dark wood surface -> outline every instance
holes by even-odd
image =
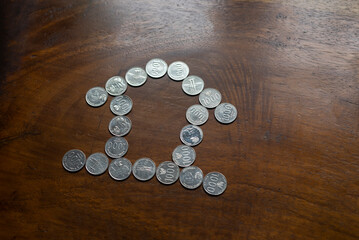
[[[303,1],[269,0],[253,1],[82,1],[2,1],[2,15],[0,108],[1,112],[0,127],[0,239],[305,239],[359,239],[359,2],[333,0]],[[84,169],[74,174],[66,172],[61,165],[62,154],[73,148],[83,149],[87,156],[95,152],[104,152],[104,145],[110,135],[106,127],[113,116],[109,109],[109,101],[101,108],[91,108],[84,102],[88,88],[104,85],[108,78],[117,74],[123,76],[132,65],[144,67],[147,61],[158,56],[169,63],[178,60],[186,61],[191,73],[203,77],[206,87],[216,88],[222,93],[223,101],[233,103],[238,109],[238,120],[231,125],[220,125],[214,118],[212,109],[208,121],[203,127],[204,141],[195,148],[197,155],[196,165],[205,172],[220,171],[228,178],[228,188],[221,197],[210,197],[200,188],[192,191],[184,189],[179,182],[165,187],[154,178],[148,182],[139,182],[132,176],[122,183],[111,180],[107,173],[97,177],[90,176]],[[134,107],[129,116],[134,126],[127,137],[130,147],[126,157],[132,161],[144,156],[152,158],[156,163],[171,159],[172,150],[180,144],[179,131],[186,124],[185,111],[189,106],[198,102],[198,97],[188,97],[181,91],[181,82],[175,82],[166,77],[156,80],[150,78],[144,86],[137,88],[129,87],[126,93],[133,99]]]

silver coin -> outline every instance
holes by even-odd
[[[95,175],[100,175],[104,173],[107,169],[108,167],[109,161],[105,154],[101,153],[93,153],[95,154],[91,154],[86,161],[86,169],[90,174]]]
[[[156,177],[158,180],[160,182],[164,184],[169,185],[174,183],[178,180],[180,171],[178,166],[172,162],[170,161],[164,161],[166,162],[162,162],[157,168],[156,173]]]
[[[188,189],[195,189],[199,187],[202,183],[203,179],[203,173],[201,169],[195,166],[190,166],[183,169],[182,170],[180,174],[180,181],[181,185]]]
[[[202,105],[207,108],[214,108],[219,105],[219,104],[221,101],[221,94],[218,90],[211,88],[207,88],[203,90],[199,96],[199,101],[201,104]]]
[[[132,124],[131,120],[128,117],[124,116],[115,116],[110,122],[108,128],[111,134],[119,137],[124,136],[129,133],[130,129],[131,131]]]
[[[113,76],[115,77],[112,77],[107,81],[105,86],[106,90],[110,95],[114,96],[118,96],[122,94],[126,91],[127,87],[127,84],[123,77],[117,76]]]
[[[196,104],[189,107],[186,112],[186,118],[188,121],[190,123],[194,125],[201,125],[205,123],[208,120],[209,114],[208,110],[204,107],[200,105]]]
[[[128,159],[124,158],[119,158],[114,160],[110,163],[108,171],[110,176],[115,180],[123,180],[127,179],[130,175],[132,171],[132,165],[130,161]]]
[[[139,67],[134,67],[130,69],[129,69],[126,74],[125,77],[126,81],[130,86],[137,87],[142,85],[146,82],[147,78],[147,74],[146,74],[145,70]]]
[[[178,166],[183,167],[187,167],[191,165],[192,165],[196,158],[196,153],[194,149],[192,147],[184,145],[178,145],[174,150],[172,154],[172,159]]]
[[[150,77],[155,78],[160,78],[164,76],[166,74],[167,70],[167,63],[161,59],[160,59],[156,58],[158,59],[153,59],[149,61],[146,65],[146,72]]]
[[[112,137],[106,142],[105,147],[105,151],[108,156],[112,158],[119,158],[123,156],[127,153],[129,145],[126,139],[122,137]]]
[[[65,153],[62,159],[62,164],[65,169],[66,170],[70,172],[75,172],[79,171],[85,166],[86,158],[85,154],[80,150],[76,149],[72,149]]]
[[[110,106],[110,110],[116,115],[125,115],[129,113],[132,109],[133,105],[132,99],[126,95],[121,95],[116,97],[111,101]]]
[[[216,108],[214,112],[215,117],[220,123],[227,124],[232,123],[237,117],[237,111],[236,107],[229,103],[223,103],[216,107]]]
[[[168,76],[173,80],[177,81],[181,81],[187,77],[189,73],[189,67],[185,63],[180,61],[176,61],[176,62],[171,63],[168,68]]]
[[[156,166],[154,162],[149,158],[142,158],[140,159],[139,159],[134,163],[132,171],[135,178],[141,181],[147,181],[151,179],[155,174],[156,170]]]
[[[183,127],[180,133],[180,138],[182,142],[186,145],[191,146],[195,146],[197,145],[202,141],[203,137],[203,133],[200,127],[193,125],[188,125],[184,127]]]
[[[103,105],[107,101],[108,95],[105,89],[101,87],[95,87],[93,88],[92,88],[86,93],[86,97],[85,97],[87,104],[93,107],[98,107]]]
[[[209,172],[205,177],[203,181],[203,187],[205,191],[206,192],[211,195],[217,196],[221,194],[226,190],[227,186],[227,181],[225,177],[222,173],[218,172]]]
[[[197,76],[191,75],[184,79],[182,83],[182,90],[187,94],[192,96],[201,93],[204,88],[204,82],[201,78]]]

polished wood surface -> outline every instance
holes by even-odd
[[[354,0],[287,1],[283,0],[237,1],[52,1],[2,1],[2,15],[0,105],[1,114],[0,123],[0,239],[304,239],[359,239],[359,2]],[[93,86],[104,86],[107,79],[116,74],[123,76],[133,66],[144,67],[147,61],[157,56],[169,63],[180,59],[189,65],[191,74],[203,77],[206,87],[216,88],[222,93],[223,101],[233,103],[238,109],[238,120],[230,125],[221,125],[215,120],[212,109],[208,121],[203,127],[204,141],[195,148],[197,155],[196,165],[205,172],[220,171],[228,178],[228,188],[222,196],[212,198],[200,188],[191,191],[183,188],[178,182],[170,186],[162,185],[154,178],[147,182],[139,182],[132,176],[124,182],[113,181],[107,173],[97,177],[92,176],[84,169],[72,175],[63,169],[61,161],[65,152],[74,148],[82,149],[88,157],[93,152],[104,152],[104,145],[110,135],[106,127],[113,116],[109,109],[110,100],[101,108],[90,108],[85,101],[85,93]],[[182,92],[181,84],[166,77],[156,80],[149,78],[144,86],[137,88],[129,87],[126,94],[133,99],[134,106],[129,116],[134,126],[127,137],[130,147],[126,157],[132,161],[144,156],[152,158],[156,164],[171,159],[172,150],[180,144],[179,131],[186,124],[185,113],[189,106],[198,102],[198,97],[189,97]]]

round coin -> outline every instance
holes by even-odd
[[[174,183],[178,180],[180,171],[178,166],[172,162],[170,161],[166,161],[164,162],[163,162],[157,167],[156,174],[158,181],[164,184],[169,185]]]
[[[202,183],[203,177],[203,173],[201,169],[195,166],[190,166],[183,169],[182,170],[180,174],[180,181],[181,185],[188,189],[195,189],[199,187]]]
[[[174,150],[172,154],[172,159],[178,166],[183,167],[187,167],[191,165],[192,165],[196,158],[196,154],[194,149],[192,147],[184,145],[178,145]]]
[[[128,159],[124,158],[119,158],[112,161],[111,162],[108,169],[109,175],[115,180],[121,180],[121,181],[126,179],[130,176],[132,169],[132,165],[130,161]]]
[[[114,96],[118,96],[122,94],[126,91],[127,87],[127,83],[126,82],[122,77],[118,76],[113,76],[115,77],[112,77],[107,81],[105,86],[106,90],[110,95]]]
[[[131,131],[132,124],[131,120],[128,117],[124,116],[115,116],[110,122],[108,128],[111,134],[119,137],[124,136],[129,133],[130,129]]]
[[[129,113],[132,109],[133,105],[132,99],[126,95],[121,95],[116,97],[111,101],[110,106],[110,110],[116,115],[125,115]]]
[[[232,123],[237,117],[237,111],[236,107],[229,103],[223,103],[216,107],[216,108],[214,112],[215,117],[220,123],[227,124]]]
[[[167,63],[161,59],[156,58],[149,61],[146,65],[146,73],[152,78],[159,78],[163,77],[166,74],[167,70]]]
[[[189,72],[189,67],[185,63],[180,61],[176,61],[176,62],[171,63],[168,68],[168,75],[172,80],[176,81],[180,81],[184,79],[188,76]]]
[[[194,125],[201,125],[205,123],[208,120],[209,114],[208,110],[204,107],[198,104],[197,104],[189,107],[186,112],[186,118],[188,121],[190,123]]]
[[[207,108],[214,108],[219,105],[219,104],[221,101],[221,94],[218,90],[211,88],[207,88],[203,90],[199,96],[199,101],[201,104],[202,105]]]
[[[142,158],[140,159],[139,159],[134,163],[132,171],[135,178],[141,181],[147,181],[151,179],[155,174],[156,170],[156,166],[154,162],[149,158]]]
[[[125,77],[126,81],[130,86],[137,87],[142,85],[146,82],[147,78],[147,74],[146,74],[145,70],[139,67],[134,67],[130,69],[129,69],[126,74]]]
[[[107,101],[108,95],[105,89],[101,87],[95,87],[93,88],[92,88],[86,93],[86,97],[85,97],[87,104],[93,107],[98,107],[103,105]]]
[[[227,181],[225,177],[222,173],[218,172],[209,172],[205,177],[203,181],[203,188],[207,194],[217,196],[223,193],[226,189],[227,185]]]
[[[186,145],[191,146],[195,146],[197,145],[202,141],[203,137],[203,133],[200,127],[193,125],[188,125],[184,127],[183,127],[180,133],[180,138],[182,142]]]
[[[109,162],[108,158],[102,153],[93,153],[95,154],[91,154],[86,161],[86,169],[90,174],[95,175],[100,175],[104,173],[107,170]]]
[[[80,150],[76,149],[72,149],[65,153],[62,159],[62,164],[65,169],[66,170],[70,172],[75,172],[79,171],[85,166],[86,158],[85,154]]]
[[[200,77],[192,75],[193,76],[189,76],[183,80],[182,85],[182,90],[187,94],[192,96],[201,93],[204,88],[204,81]]]
[[[112,137],[106,142],[105,147],[105,151],[108,156],[112,158],[119,158],[123,156],[127,153],[129,145],[126,139],[122,137]]]

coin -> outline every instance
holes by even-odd
[[[151,179],[155,174],[156,170],[156,166],[154,162],[149,158],[141,158],[136,161],[133,166],[133,174],[135,178],[141,181],[147,181]]]
[[[194,149],[192,147],[184,145],[178,145],[174,150],[172,154],[172,159],[178,166],[182,167],[186,167],[190,166],[194,162],[196,158],[196,154]]]
[[[191,75],[184,79],[182,83],[182,89],[186,94],[191,95],[196,95],[200,93],[204,88],[204,82],[201,78],[197,76]]]
[[[203,90],[199,96],[199,101],[204,107],[209,108],[214,108],[217,106],[218,106],[221,101],[221,94],[218,90],[211,88],[207,88]]]
[[[189,107],[186,112],[186,118],[188,121],[190,123],[194,125],[201,125],[205,123],[208,119],[209,115],[208,110],[204,107],[200,105],[196,104]]]
[[[86,93],[86,97],[85,97],[87,104],[93,107],[98,107],[103,105],[107,101],[108,95],[105,89],[101,87],[93,87],[95,88],[92,88]]]
[[[110,176],[115,180],[123,180],[127,179],[130,175],[132,170],[132,165],[130,161],[128,159],[124,158],[119,158],[114,160],[110,163],[108,171]]]
[[[124,116],[115,116],[110,122],[108,128],[111,134],[119,137],[124,136],[129,133],[130,129],[131,131],[132,124],[131,120],[128,117]]]
[[[157,167],[156,174],[158,181],[164,184],[169,185],[174,183],[178,180],[180,171],[178,166],[172,162],[170,161],[166,161],[164,162],[163,162]]]
[[[176,81],[180,81],[184,79],[188,76],[189,72],[189,67],[185,63],[180,61],[176,61],[176,62],[171,63],[168,68],[168,75],[172,80]]]
[[[167,63],[161,59],[156,58],[149,61],[146,65],[146,72],[150,77],[155,78],[160,78],[164,76],[166,74],[167,70]]]
[[[113,76],[115,77],[112,77],[107,81],[105,86],[106,90],[110,95],[114,96],[118,96],[122,94],[126,91],[127,87],[127,83],[126,82],[122,77],[118,76]]]
[[[188,189],[195,189],[199,187],[202,183],[203,177],[203,173],[201,169],[195,166],[190,166],[183,169],[182,170],[180,174],[180,182],[182,185],[183,186]]]
[[[101,153],[94,153],[89,156],[86,162],[86,169],[90,174],[95,175],[100,175],[104,173],[107,169],[108,167],[109,161],[105,154]]]
[[[218,172],[209,172],[205,177],[203,181],[203,187],[206,193],[207,193],[211,195],[217,196],[221,194],[226,190],[227,186],[227,181],[225,177],[222,173]]]
[[[72,149],[65,153],[62,159],[62,164],[65,169],[66,170],[70,172],[76,172],[81,170],[85,165],[86,157],[84,153],[80,150],[76,149]]]
[[[105,147],[105,151],[108,156],[112,158],[119,158],[123,156],[127,153],[129,145],[125,138],[121,137],[112,137],[106,142]]]
[[[133,106],[133,103],[131,98],[126,95],[121,95],[116,97],[111,101],[110,106],[110,110],[116,115],[124,115],[128,114],[131,110]]]
[[[216,107],[216,108],[214,112],[215,117],[220,123],[227,124],[232,123],[237,117],[237,111],[236,107],[229,103],[223,103]]]
[[[191,146],[195,146],[197,145],[202,141],[203,137],[203,133],[200,127],[193,125],[188,125],[184,127],[183,127],[180,133],[180,138],[182,142],[186,145]]]
[[[146,74],[145,70],[139,67],[134,67],[130,69],[129,69],[126,74],[125,77],[126,81],[130,86],[137,87],[142,85],[146,82],[147,78],[147,74]]]

